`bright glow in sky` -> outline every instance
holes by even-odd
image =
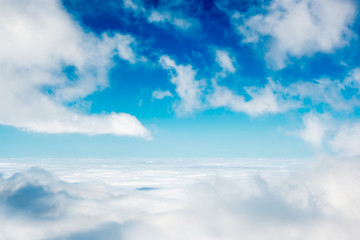
[[[360,149],[360,41],[359,2],[355,0],[175,0],[1,0],[0,7],[0,170],[5,175],[0,180],[0,239],[221,239],[281,239],[358,239],[360,193],[357,189]],[[41,167],[28,171],[33,164]]]

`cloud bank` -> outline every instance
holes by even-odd
[[[193,184],[187,185],[169,185],[165,188],[149,188],[146,192],[143,188],[135,189],[123,188],[98,182],[71,183],[61,180],[44,170],[37,168],[15,174],[8,178],[0,178],[0,239],[8,240],[27,239],[91,239],[95,240],[106,239],[130,240],[135,239],[162,239],[166,240],[189,239],[225,239],[234,240],[239,238],[259,240],[264,239],[356,239],[360,234],[358,227],[360,211],[359,201],[360,197],[359,184],[359,159],[343,159],[324,162],[314,162],[307,168],[295,169],[297,174],[291,173],[286,177],[275,173],[264,176],[247,176],[245,181],[239,181],[227,171],[214,178],[204,178],[196,180],[200,173],[204,175],[212,168],[198,169],[196,174],[192,173]],[[162,172],[158,170],[156,178],[167,182],[167,177],[162,177]]]
[[[63,8],[60,1],[54,0],[49,1],[35,0],[27,1],[17,0],[0,2],[0,99],[0,124],[12,126],[28,131],[50,133],[60,133],[109,134],[133,136],[149,138],[151,134],[135,117],[125,113],[97,114],[87,115],[82,99],[95,92],[108,87],[108,72],[113,64],[113,57],[118,57],[131,64],[137,62],[137,57],[132,47],[136,41],[129,35],[124,35],[117,33],[98,36],[83,30],[79,24],[75,22]]]

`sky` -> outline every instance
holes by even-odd
[[[0,0],[0,240],[181,240],[265,239],[318,240],[359,239],[360,207],[360,85],[359,2],[354,0],[223,0],[215,1],[153,0]]]
[[[360,151],[356,143],[360,137],[359,102],[360,75],[358,2],[353,0],[309,1],[278,0],[266,1],[147,1],[123,0],[111,1],[55,0],[49,1],[35,0],[27,1],[1,1],[0,36],[0,98],[0,157],[201,157],[306,158],[320,154],[356,156]]]

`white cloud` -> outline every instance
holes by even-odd
[[[291,99],[286,99],[286,94],[282,86],[271,81],[264,87],[243,87],[250,99],[246,101],[245,96],[239,95],[227,87],[218,85],[217,81],[221,78],[226,76],[221,73],[216,75],[212,82],[211,88],[204,90],[205,84],[203,80],[199,81],[195,79],[196,72],[191,65],[178,65],[171,59],[167,56],[161,56],[160,61],[163,68],[171,71],[171,82],[176,85],[176,92],[182,101],[175,106],[178,114],[185,114],[192,113],[197,110],[202,110],[210,108],[217,108],[224,107],[236,112],[242,112],[252,116],[258,116],[270,113],[280,113],[299,106],[300,105]],[[231,72],[235,70],[231,60],[226,51],[217,51],[217,59],[225,71]]]
[[[176,87],[175,91],[181,100],[176,106],[176,110],[178,114],[190,114],[197,110],[199,110],[202,108],[202,104],[201,100],[204,83],[195,79],[196,71],[192,69],[192,66],[188,65],[187,66],[181,65],[177,65],[174,60],[171,59],[167,56],[162,56],[160,59],[160,63],[164,69],[169,70],[171,74],[171,78],[170,80]]]
[[[236,69],[234,66],[234,60],[230,58],[229,53],[226,51],[220,50],[216,50],[216,60],[218,63],[223,69],[223,70],[228,72],[233,73],[237,70]]]
[[[192,25],[193,24],[189,21],[183,18],[174,16],[174,13],[166,12],[164,12],[152,11],[150,15],[148,17],[148,21],[152,23],[168,23],[177,27],[183,30],[185,30],[189,29]]]
[[[328,130],[330,126],[329,120],[330,121],[329,117],[325,116],[326,115],[321,116],[317,116],[313,114],[309,113],[311,114],[307,114],[303,117],[304,129],[298,133],[299,135],[303,140],[312,144],[315,146],[319,146],[323,143],[327,129]]]
[[[83,113],[82,109],[67,107],[69,103],[77,102],[92,93],[108,86],[108,72],[112,65],[112,57],[116,55],[131,63],[135,63],[137,58],[131,47],[135,42],[131,36],[114,33],[113,37],[106,34],[98,37],[91,33],[85,33],[81,28],[78,23],[74,22],[58,1],[30,0],[32,1],[16,0],[14,1],[1,1],[0,6],[0,110],[0,124],[14,126],[29,131],[52,133],[62,133],[109,134],[135,136],[150,138],[149,132],[135,117],[124,113],[113,113],[109,115],[90,115]]]
[[[345,99],[342,93],[345,88],[344,84],[340,81],[323,78],[324,79],[319,79],[312,82],[305,82],[299,81],[279,90],[285,94],[291,97],[298,97],[302,101],[310,99],[312,106],[325,103],[335,110],[351,110],[355,106],[359,104],[357,98]]]
[[[356,157],[360,156],[359,142],[360,140],[360,123],[357,119],[352,122],[345,122],[335,118],[331,118],[329,114],[320,114],[310,113],[303,116],[304,128],[296,133],[304,140],[316,147],[326,146],[331,152],[333,154],[343,157]]]
[[[359,89],[360,91],[360,68],[356,68],[352,70],[351,70],[343,83],[347,86]]]
[[[157,3],[155,8],[145,8],[145,3],[141,0],[124,0],[124,7],[133,11],[137,14],[141,14],[145,18],[146,18],[149,23],[155,24],[160,27],[165,27],[172,26],[179,30],[185,31],[190,29],[197,25],[198,23],[196,19],[188,16],[185,12],[182,11],[182,4],[184,4],[182,1],[164,2],[161,1]]]
[[[345,97],[344,90],[348,89],[350,86],[349,80],[350,76],[343,81],[325,78],[305,82],[303,81],[298,81],[284,87],[279,83],[273,85],[274,90],[280,94],[282,94],[284,98],[290,100],[292,99],[298,101],[299,107],[314,108],[315,106],[330,107],[336,111],[350,112],[356,107],[360,105],[359,96],[357,93],[354,93]],[[351,74],[354,71],[350,71]]]
[[[345,0],[273,0],[270,5],[265,7],[265,12],[248,17],[243,17],[239,13],[235,13],[233,17],[235,22],[240,20],[240,23],[236,23],[238,31],[244,36],[244,43],[257,43],[262,42],[264,38],[270,37],[270,44],[267,50],[266,57],[269,63],[274,67],[278,69],[284,68],[289,61],[289,57],[293,57],[300,58],[304,56],[311,56],[318,52],[331,53],[337,49],[347,45],[349,40],[354,34],[349,27],[355,19],[357,7],[355,1]]]
[[[170,91],[166,90],[166,91],[159,90],[155,90],[152,94],[152,99],[162,99],[166,97],[173,97],[173,96]]]
[[[257,177],[248,172],[242,172],[241,177],[237,178],[229,172],[231,168],[224,166],[225,171],[212,178],[205,177],[211,167],[218,168],[222,166],[218,161],[216,167],[203,160],[199,168],[186,168],[189,178],[180,178],[188,183],[180,185],[170,183],[166,171],[157,171],[155,179],[168,184],[155,190],[144,191],[104,184],[92,178],[90,182],[72,182],[62,181],[42,169],[34,169],[16,174],[9,178],[0,177],[0,238],[8,240],[59,239],[114,239],[133,240],[138,239],[191,240],[206,239],[211,240],[222,239],[237,240],[240,236],[245,239],[263,240],[268,239],[327,239],[331,240],[352,239],[360,234],[358,226],[360,210],[359,169],[359,159],[352,161],[343,159],[320,162],[309,161],[307,167],[298,167],[283,175],[284,168]],[[129,179],[138,183],[148,185],[146,174],[141,174],[142,178]],[[109,172],[97,171],[96,177],[107,178]],[[81,176],[92,173],[83,169]],[[112,175],[121,168],[111,168]],[[199,182],[198,176],[204,176]],[[265,167],[258,164],[259,169]],[[194,182],[189,185],[190,178]],[[138,169],[135,174],[139,175]]]
[[[124,0],[124,7],[130,9],[134,11],[145,11],[145,10],[142,6],[142,2],[138,3],[137,1],[129,0]]]
[[[350,157],[360,156],[360,149],[359,145],[360,141],[360,124],[359,122],[351,124],[345,123],[341,125],[340,126],[336,132],[335,137],[328,142],[330,142],[330,146],[336,151],[343,155]]]
[[[207,100],[210,106],[214,108],[225,107],[230,109],[236,112],[243,112],[252,116],[257,116],[270,113],[276,113],[283,112],[287,110],[292,107],[292,103],[289,102],[287,103],[277,96],[274,92],[271,86],[273,84],[268,84],[263,88],[253,87],[249,88],[245,88],[246,92],[252,98],[249,100],[245,100],[245,97],[241,95],[235,93],[227,87],[214,84],[213,87],[213,92],[207,96]]]

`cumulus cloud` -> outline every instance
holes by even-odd
[[[170,80],[176,87],[175,91],[180,98],[180,102],[176,106],[176,110],[178,114],[190,114],[197,110],[200,110],[202,107],[202,101],[201,101],[204,83],[195,79],[196,72],[191,65],[183,66],[185,65],[177,65],[174,60],[165,55],[160,58],[160,63],[163,68],[170,71],[171,78]]]
[[[310,114],[307,114],[303,117],[304,129],[298,133],[299,135],[303,140],[312,144],[315,146],[319,146],[322,144],[325,137],[326,131],[329,129],[330,125],[329,121],[329,117],[317,115],[309,113]]]
[[[257,116],[270,113],[275,113],[284,112],[293,107],[293,104],[290,102],[285,102],[281,96],[277,96],[272,87],[273,84],[269,84],[264,87],[249,87],[244,89],[250,97],[249,101],[245,99],[245,96],[237,94],[226,86],[221,86],[214,82],[213,90],[214,91],[207,96],[207,100],[210,106],[214,108],[224,107],[229,109],[235,112],[242,112],[252,116]]]
[[[173,97],[172,93],[170,91],[166,90],[167,91],[159,90],[155,90],[152,94],[152,99],[162,99],[166,97]]]
[[[171,184],[167,187],[148,191],[139,191],[135,189],[127,189],[94,181],[90,182],[72,183],[64,181],[41,169],[36,168],[15,174],[8,178],[0,177],[0,239],[12,240],[23,239],[95,239],[120,239],[124,240],[143,239],[162,239],[167,240],[194,239],[237,239],[241,236],[246,239],[335,239],[353,239],[360,235],[358,227],[360,209],[359,200],[360,196],[359,185],[359,160],[328,160],[309,162],[310,166],[294,169],[286,175],[281,175],[277,172],[263,176],[254,176],[248,172],[242,175],[242,182],[233,175],[229,175],[229,169],[213,178],[203,177],[200,181],[196,179],[200,174],[204,175],[213,168],[220,167],[220,162],[215,166],[205,164],[206,168],[197,168],[195,173],[193,168],[189,174],[194,182],[188,186]],[[166,171],[157,172],[157,178],[167,182]]]
[[[284,89],[281,85],[276,84],[270,80],[266,86],[262,87],[243,87],[250,99],[246,101],[246,96],[238,94],[234,91],[225,86],[218,85],[218,81],[225,76],[223,73],[235,71],[233,62],[226,51],[217,51],[217,60],[223,68],[223,72],[216,74],[212,81],[212,85],[205,90],[206,85],[203,80],[196,80],[196,72],[191,65],[177,65],[174,60],[165,55],[160,58],[160,63],[164,69],[170,70],[171,82],[176,85],[176,92],[181,100],[175,107],[178,114],[189,114],[198,111],[211,108],[218,108],[223,107],[235,112],[242,112],[252,116],[258,116],[271,113],[273,114],[283,112],[293,108],[298,107],[297,103],[291,99],[286,99]]]
[[[125,113],[113,113],[109,115],[90,115],[83,112],[87,109],[71,107],[69,105],[75,106],[83,98],[94,92],[108,87],[108,72],[113,64],[112,57],[117,56],[130,63],[135,63],[138,59],[132,47],[136,41],[130,36],[116,33],[111,35],[105,34],[99,37],[91,33],[85,32],[62,7],[60,1],[54,0],[49,1],[37,0],[26,1],[17,0],[15,1],[1,1],[0,6],[0,93],[1,97],[0,106],[0,124],[12,126],[29,131],[52,133],[62,133],[109,134],[135,136],[149,138],[149,132],[135,117]]]
[[[274,81],[269,77],[268,83],[263,86],[243,86],[238,89],[232,89],[225,85],[221,85],[221,81],[230,73],[236,70],[230,57],[228,52],[220,50],[216,50],[216,60],[224,70],[215,74],[211,81],[213,84],[205,85],[203,80],[200,81],[196,79],[196,70],[190,65],[185,66],[176,64],[173,60],[166,56],[161,57],[160,62],[163,68],[170,70],[171,74],[171,82],[177,86],[176,94],[181,98],[181,102],[175,107],[179,113],[187,113],[214,108],[226,108],[232,111],[245,113],[252,116],[260,116],[266,114],[272,114],[283,113],[295,109],[303,109],[316,112],[320,109],[331,114],[338,112],[345,114],[351,114],[360,104],[359,93],[359,73],[358,68],[351,69],[344,79],[334,79],[326,78],[314,79],[307,81],[298,81],[285,85],[278,81]],[[317,130],[315,119],[305,116],[304,121],[306,129],[315,127]],[[311,130],[305,130],[304,134],[298,135],[303,139],[315,145],[320,146],[319,140],[305,138],[306,132]],[[158,94],[162,99],[163,93],[159,94],[155,91],[153,97]],[[245,91],[241,95],[236,91]]]
[[[331,115],[326,113],[320,114],[312,112],[307,114],[303,116],[303,128],[297,132],[297,135],[307,142],[311,144],[316,147],[320,147],[324,146],[334,154],[344,157],[356,157],[360,156],[360,152],[358,143],[360,139],[360,124],[358,119],[354,119],[351,121],[341,121],[337,119],[331,117]]]
[[[356,143],[360,136],[359,119],[353,115],[360,105],[359,92],[359,68],[353,68],[343,80],[337,80],[324,78],[309,82],[298,81],[285,87],[278,83],[273,85],[273,90],[280,95],[287,101],[292,100],[296,102],[298,108],[307,109],[312,113],[303,115],[304,128],[297,133],[301,138],[315,146],[319,147],[324,145],[334,153],[338,153],[343,156],[352,157],[360,155],[360,152]],[[339,118],[339,114],[346,116],[350,119],[344,122],[343,117]],[[321,114],[317,113],[319,110],[326,113]]]
[[[325,146],[331,153],[338,156],[347,157],[356,157],[360,156],[360,152],[358,143],[360,139],[360,123],[358,119],[356,119],[345,121],[337,119],[333,117],[328,113],[319,113],[311,112],[306,114],[302,117],[303,123],[303,127],[296,132],[295,134],[305,141],[309,143],[315,147],[321,147]]]
[[[318,108],[328,111],[329,110],[337,112],[340,111],[347,114],[352,112],[360,104],[358,91],[350,94],[345,92],[350,89],[358,88],[358,80],[359,76],[357,68],[350,70],[347,77],[342,80],[326,78],[315,79],[310,81],[297,81],[287,85],[283,85],[270,79],[265,86],[244,86],[240,89],[231,89],[225,85],[221,85],[221,80],[236,70],[234,66],[234,60],[230,58],[229,52],[221,50],[215,50],[216,62],[221,66],[223,70],[215,74],[211,85],[206,86],[200,81],[196,80],[196,72],[191,65],[186,66],[178,65],[171,59],[167,56],[161,57],[160,62],[163,68],[172,70],[171,78],[171,82],[177,86],[176,92],[183,101],[177,106],[181,111],[189,113],[199,110],[223,107],[235,112],[242,112],[252,116],[258,116],[266,114],[271,114],[282,113],[292,109],[297,109],[301,108],[315,111]],[[236,92],[243,89],[245,93],[241,95]],[[306,121],[306,125],[311,123]],[[160,93],[159,97],[164,96]]]
[[[360,142],[360,125],[359,121],[354,123],[345,123],[340,125],[333,139],[330,140],[330,145],[333,149],[341,154],[350,157],[360,156],[359,140]]]
[[[243,42],[257,44],[263,42],[266,38],[270,38],[266,52],[266,57],[269,63],[275,68],[279,69],[283,68],[288,64],[291,57],[300,58],[304,56],[311,56],[317,52],[330,53],[348,44],[349,40],[354,34],[350,27],[355,19],[357,6],[353,0],[303,0],[299,1],[295,0],[273,0],[269,5],[257,10],[255,14],[252,12],[247,13],[251,16],[244,16],[237,12],[233,16],[237,29],[244,37]]]

